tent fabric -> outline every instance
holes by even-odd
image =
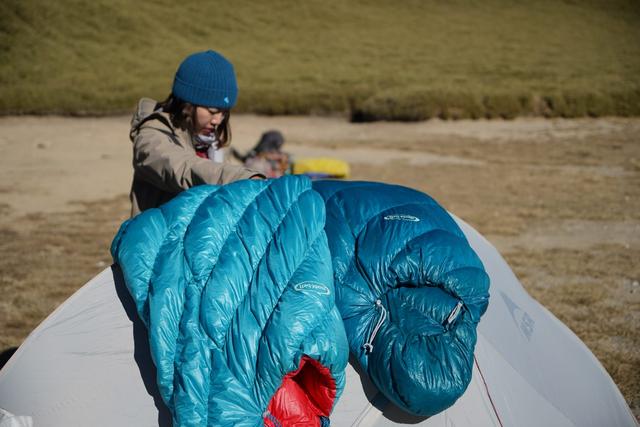
[[[25,416],[18,416],[0,408],[0,427],[33,427],[33,421],[31,417]]]
[[[134,301],[138,315],[148,330],[151,356],[156,367],[159,392],[173,416],[174,425],[255,426],[275,420],[279,424],[318,426],[328,417],[344,385],[344,371],[349,355],[344,329],[335,304],[331,262],[324,230],[324,204],[306,177],[292,177],[268,181],[243,181],[223,186],[199,186],[183,193],[159,208],[146,211],[123,224],[112,244],[112,257],[122,270],[125,283]]]
[[[471,380],[477,325],[488,304],[489,278],[480,260],[451,216],[436,202],[425,194],[405,187],[371,182],[317,181],[313,186],[325,200],[327,212],[326,230],[333,261],[337,304],[344,321],[351,352],[380,391],[398,406],[412,414],[430,416],[438,413],[450,406],[463,394]]]

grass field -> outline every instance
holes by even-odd
[[[552,1],[520,2],[504,0],[470,1],[326,1],[298,2],[290,0],[263,2],[239,1],[210,4],[192,1],[63,0],[55,3],[38,0],[3,0],[0,6],[0,114],[23,113],[104,114],[130,111],[139,96],[166,97],[179,61],[193,51],[211,48],[221,51],[235,64],[241,89],[238,110],[269,114],[348,113],[353,120],[420,120],[432,117],[511,117],[519,115],[567,116],[640,115],[640,2],[630,0],[602,1]]]

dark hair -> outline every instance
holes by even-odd
[[[196,105],[185,101],[171,94],[164,101],[157,103],[156,110],[159,109],[169,114],[172,125],[177,128],[188,131],[192,137],[194,136],[195,126]],[[216,138],[219,142],[219,147],[226,147],[231,143],[230,110],[221,109],[224,113],[223,121],[216,127],[215,132]]]

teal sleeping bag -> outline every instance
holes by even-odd
[[[343,323],[336,307],[331,261],[324,229],[325,217],[324,203],[307,178],[290,176],[278,180],[262,181],[246,180],[223,186],[198,186],[182,193],[160,208],[148,210],[123,224],[113,242],[111,251],[115,262],[121,267],[127,287],[136,302],[138,314],[148,329],[152,359],[157,369],[157,380],[162,397],[171,412],[175,426],[325,426],[344,386],[348,349]]]
[[[391,401],[412,414],[430,416],[450,407],[463,393],[471,380],[476,339],[476,327],[488,304],[489,278],[480,260],[453,219],[440,205],[427,195],[406,187],[370,182],[318,181],[313,186],[325,200],[327,215],[326,227],[334,270],[337,304],[343,318],[351,352],[379,390]]]

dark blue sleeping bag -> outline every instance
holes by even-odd
[[[406,187],[370,182],[316,181],[313,186],[324,198],[327,212],[326,229],[333,263],[337,305],[343,318],[351,352],[356,356],[363,369],[386,397],[410,413],[427,416],[435,414],[449,407],[463,394],[471,379],[476,339],[476,327],[488,304],[489,279],[480,260],[451,216],[429,196]]]

